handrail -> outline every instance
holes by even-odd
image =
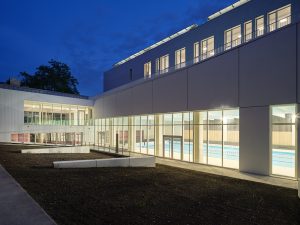
[[[210,51],[205,52],[204,54],[200,54],[199,57],[196,57],[191,60],[176,65],[157,72],[149,76],[146,76],[138,80],[146,79],[147,80],[152,79],[160,75],[170,73],[175,71],[178,69],[184,68],[191,65],[196,64],[202,61],[206,60],[211,57],[219,55],[242,44],[258,38],[263,36],[278,29],[288,25],[291,24],[291,15],[288,16],[280,19],[270,24],[268,24],[265,28],[265,23],[264,26],[254,31],[255,32],[248,33],[236,39]]]

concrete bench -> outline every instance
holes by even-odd
[[[66,147],[52,147],[48,148],[32,149],[25,149],[21,150],[21,153],[26,154],[57,154],[61,153],[65,154],[65,153],[69,154],[74,153],[90,153],[90,147],[88,146],[68,146]]]
[[[99,159],[85,160],[63,161],[59,161],[53,162],[54,168],[83,168],[104,167],[155,167],[155,157],[153,156],[148,156],[144,157],[127,157],[121,158]]]

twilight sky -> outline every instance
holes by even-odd
[[[0,81],[4,81],[10,77],[16,77],[22,71],[33,73],[39,65],[46,64],[51,58],[66,63],[71,67],[72,73],[78,80],[80,94],[92,96],[102,92],[102,73],[111,68],[113,64],[146,47],[182,29],[195,23],[200,24],[204,22],[209,15],[237,1],[238,0],[154,0],[148,1],[138,0],[9,0],[0,0]]]

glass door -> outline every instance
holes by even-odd
[[[163,136],[163,144],[164,142],[163,148],[164,152],[163,156],[166,158],[171,158],[172,146],[172,136]]]
[[[182,151],[183,145],[182,136],[168,136],[164,135],[163,138],[164,147],[163,145],[164,153],[164,157],[167,158],[171,158],[179,160],[183,159],[182,158]]]
[[[181,160],[183,158],[181,157],[182,151],[182,136],[173,136],[172,143],[173,144],[172,148],[173,152],[172,153],[173,159]]]

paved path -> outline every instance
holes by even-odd
[[[199,164],[173,160],[161,158],[156,157],[156,163],[157,163],[174,167],[193,170],[207,173],[230,177],[245,180],[261,183],[278,186],[288,188],[294,189],[298,189],[298,183],[296,180],[277,178],[279,177],[265,176],[252,174],[239,172],[238,170],[234,170],[225,168]]]
[[[57,225],[46,213],[27,193],[0,164],[0,225]]]

